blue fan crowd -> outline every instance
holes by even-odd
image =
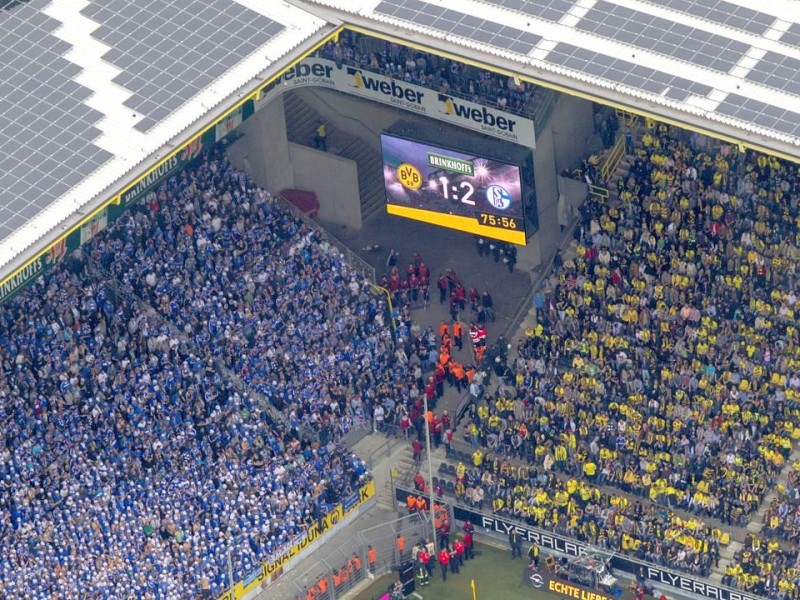
[[[227,556],[231,553],[237,580],[288,544],[370,478],[365,463],[341,445],[341,435],[367,419],[379,390],[414,373],[398,361],[382,305],[348,269],[339,253],[230,166],[219,147],[206,152],[197,167],[173,177],[64,263],[0,310],[0,597],[177,599],[193,595],[212,597],[227,588]],[[144,302],[126,301],[115,287],[134,291]],[[237,390],[226,371],[245,383]]]

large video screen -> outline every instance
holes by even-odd
[[[382,133],[381,137],[384,177],[388,213],[525,246],[526,237],[521,185],[520,170],[518,166],[459,151],[449,150]]]

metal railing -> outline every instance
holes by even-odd
[[[617,110],[617,116],[622,126],[620,128],[618,132],[616,141],[601,168],[600,173],[603,182],[608,182],[611,177],[616,170],[625,154],[626,148],[626,130],[634,128],[638,121],[638,116],[634,114],[619,110]]]
[[[414,514],[364,530],[349,539],[338,540],[334,550],[320,550],[320,558],[305,561],[290,572],[263,586],[255,600],[302,600],[312,597],[318,600],[335,600],[354,590],[361,583],[397,570],[400,564],[411,557],[411,547],[421,539],[429,539],[433,534],[430,524],[424,515]],[[401,535],[406,543],[403,552],[398,550],[397,535]]]
[[[597,201],[603,203],[608,199],[609,195],[609,191],[607,187],[595,184],[590,184],[588,187],[589,194]]]
[[[396,322],[394,316],[393,304],[391,294],[385,287],[373,283],[374,279],[368,282],[373,294],[377,297],[386,297],[386,313],[385,318],[387,318],[393,333],[396,328]]]
[[[320,233],[325,240],[340,252],[350,267],[360,275],[371,282],[376,282],[376,277],[375,268],[368,263],[354,252],[343,242],[339,240],[317,222],[306,214],[280,194],[276,194],[274,197],[278,204],[310,228]]]

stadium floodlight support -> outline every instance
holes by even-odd
[[[227,551],[228,569],[229,589],[230,599],[235,600],[235,587],[233,575],[233,571],[232,550],[230,544]],[[232,536],[228,539],[232,540]]]
[[[428,420],[428,405],[427,394],[423,394],[425,426],[426,450],[427,455],[428,471],[429,504],[431,524],[433,530],[433,534],[432,538],[434,549],[435,556],[438,550],[437,537],[437,533],[435,525],[435,515],[434,492],[432,472],[431,444],[430,435],[430,423]]]

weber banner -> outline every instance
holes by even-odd
[[[637,575],[642,569],[646,578],[655,583],[656,587],[667,587],[713,600],[766,600],[762,597],[716,584],[687,574],[674,571],[621,554],[616,554],[611,561],[612,568]],[[461,521],[470,520],[476,527],[506,536],[512,531],[516,531],[522,538],[530,543],[537,543],[543,552],[551,554],[555,553],[564,556],[579,556],[586,553],[588,546],[584,543],[531,527],[523,523],[493,514],[485,514],[460,505],[453,505],[454,518]],[[414,492],[396,489],[396,495],[399,500]]]
[[[254,103],[257,110],[285,91],[301,87],[318,86],[376,101],[495,137],[533,148],[535,147],[535,133],[533,121],[513,114],[465,100],[360,68],[344,65],[322,58],[307,58],[286,70],[283,75],[260,90],[260,98]]]

